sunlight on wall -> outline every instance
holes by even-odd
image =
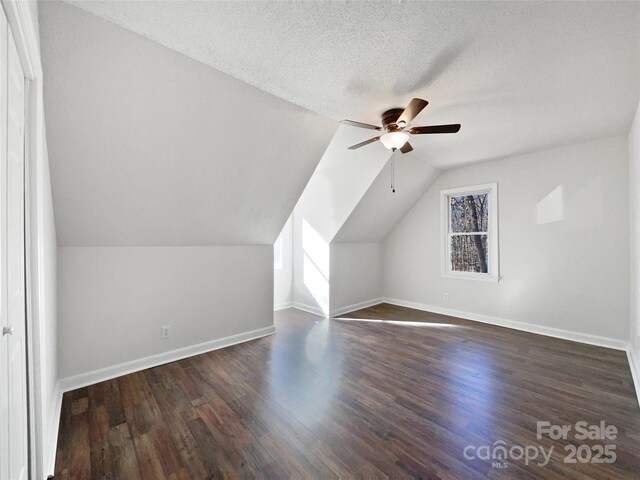
[[[274,245],[274,269],[279,270],[283,269],[283,239],[284,229],[279,235]]]
[[[564,220],[564,206],[563,189],[562,185],[559,185],[538,203],[536,208],[537,212],[537,223],[540,225]]]
[[[330,248],[328,244],[309,223],[304,217],[302,223],[302,246],[304,258],[303,261],[303,278],[304,284],[314,298],[325,315],[329,315],[329,280]]]

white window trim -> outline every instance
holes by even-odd
[[[451,189],[441,190],[441,276],[447,278],[466,279],[483,281],[496,282],[500,281],[499,266],[498,209],[498,183],[493,183]],[[450,197],[454,196],[479,194],[482,193],[489,193],[489,229],[487,233],[488,237],[489,256],[488,273],[458,272],[451,270],[451,248],[449,238]]]

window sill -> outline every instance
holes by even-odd
[[[449,272],[447,273],[441,273],[441,277],[446,278],[472,280],[486,282],[490,282],[497,283],[501,280],[499,276],[483,275],[475,274],[457,273],[453,273]]]

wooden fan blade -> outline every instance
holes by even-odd
[[[428,101],[418,98],[413,98],[402,114],[401,114],[396,123],[399,127],[404,127],[409,123],[428,105]]]
[[[461,126],[460,124],[451,124],[447,125],[425,126],[412,127],[410,130],[409,128],[409,133],[414,134],[429,134],[452,133],[456,133],[460,130]]]
[[[382,128],[377,126],[355,121],[349,120],[343,120],[339,123],[362,128],[374,130],[382,130]]]
[[[411,152],[413,149],[409,142],[406,142],[400,149],[401,153],[405,154]]]
[[[347,148],[350,150],[354,150],[374,142],[380,139],[380,137],[375,137],[365,141],[358,144],[356,144],[350,147]]]

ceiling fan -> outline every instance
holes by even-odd
[[[414,150],[409,142],[409,135],[424,134],[457,133],[461,129],[461,124],[456,124],[429,126],[413,126],[408,128],[411,121],[428,105],[428,101],[418,98],[413,98],[406,109],[395,108],[386,111],[381,115],[382,127],[349,120],[342,120],[341,123],[357,127],[386,132],[381,135],[349,147],[350,150],[354,150],[374,142],[380,140],[387,149],[394,151],[398,149],[404,154]]]

